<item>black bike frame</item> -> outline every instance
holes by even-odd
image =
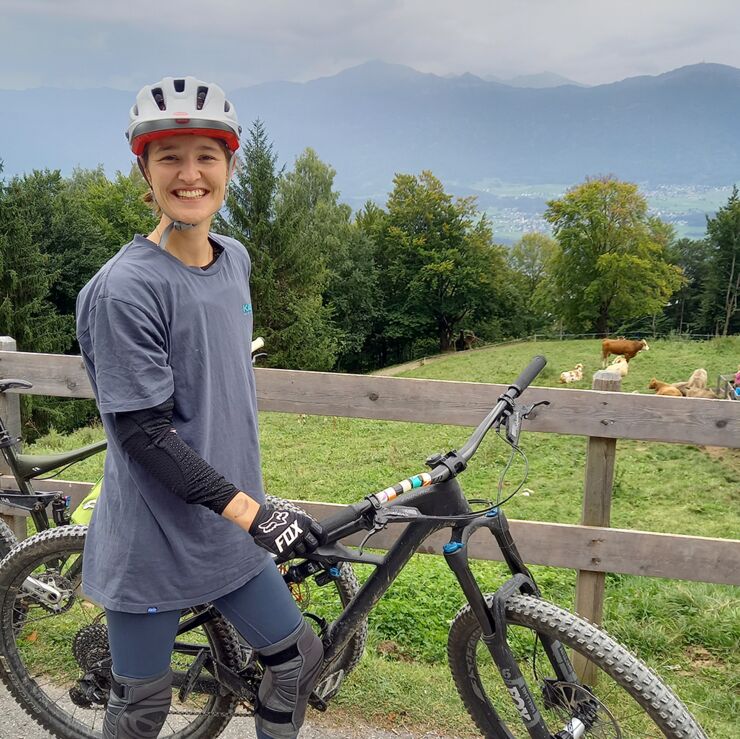
[[[426,538],[443,527],[452,529],[450,542],[444,546],[444,555],[481,627],[483,641],[487,646],[516,708],[531,737],[535,739],[552,739],[537,706],[532,692],[522,674],[506,640],[505,601],[514,591],[539,595],[533,576],[524,563],[511,536],[507,520],[501,509],[495,509],[463,522],[453,517],[471,512],[457,480],[452,479],[424,489],[411,491],[398,497],[388,507],[413,505],[426,515],[435,516],[435,520],[412,521],[383,558],[373,554],[355,553],[340,545],[322,547],[308,557],[307,562],[319,562],[326,568],[344,561],[373,564],[376,568],[330,628],[325,638],[325,666],[329,667]],[[467,544],[471,535],[480,528],[488,529],[494,537],[512,575],[490,599],[485,598],[469,565]],[[539,636],[558,681],[577,683],[578,679],[562,643]],[[494,715],[500,726],[496,735],[504,739],[512,739],[512,735],[494,709]],[[300,565],[288,571],[287,580],[301,571]],[[346,525],[340,536],[346,536]],[[357,531],[363,528],[358,520]]]
[[[30,481],[43,474],[76,462],[103,451],[108,443],[104,441],[95,443],[69,453],[65,460],[61,462],[50,457],[25,455],[22,465],[14,446],[18,440],[12,438],[0,416],[0,450],[18,486],[18,491],[4,490],[0,491],[0,503],[26,511],[30,514],[37,531],[45,530],[51,527],[47,507],[51,504],[54,521],[58,525],[69,523],[69,498],[61,492],[37,492],[32,486]],[[33,459],[33,467],[28,463]]]

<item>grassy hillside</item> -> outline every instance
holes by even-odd
[[[403,372],[398,376],[405,376],[432,379],[451,379],[467,381],[503,383],[510,382],[535,354],[544,354],[549,363],[534,383],[539,386],[552,387],[559,386],[560,372],[574,368],[578,362],[584,365],[584,379],[568,387],[588,389],[592,387],[592,374],[601,368],[601,340],[556,340],[518,343],[455,354]],[[698,342],[661,339],[648,341],[650,350],[640,352],[629,364],[629,374],[622,380],[623,391],[653,393],[647,387],[652,377],[668,382],[686,381],[695,369],[702,367],[708,372],[710,386],[715,385],[718,374],[734,375],[740,363],[740,336]]]
[[[735,588],[697,583],[608,575],[604,625],[644,659],[686,700],[712,737],[735,738],[740,705],[740,598]],[[455,694],[445,663],[446,631],[463,598],[442,558],[418,555],[380,603],[371,619],[371,646],[365,659],[338,699],[334,715],[362,715],[365,720],[430,729],[463,737],[473,736],[471,724]],[[265,476],[268,489],[284,497],[349,503],[402,477],[421,470],[427,454],[459,446],[470,431],[465,428],[267,413],[260,416]],[[619,527],[722,537],[737,537],[740,530],[740,463],[736,451],[718,455],[690,446],[619,441],[612,522]],[[582,437],[524,433],[521,441],[532,465],[525,495],[518,495],[506,505],[509,517],[575,523],[580,519],[586,441]],[[456,355],[410,371],[414,377],[509,382],[535,353],[543,353],[551,362],[536,384],[555,386],[560,372],[582,361],[588,377],[580,386],[589,387],[591,373],[600,367],[599,344],[591,340],[512,345]],[[711,376],[735,369],[740,361],[739,339],[700,343],[658,341],[632,362],[624,387],[644,391],[651,375],[668,380],[685,379],[696,368],[703,365]],[[461,480],[470,496],[490,496],[507,454],[501,441],[488,439]],[[538,566],[536,573],[546,597],[569,608],[573,606],[575,572]],[[70,448],[103,436],[99,428],[83,430],[68,438],[52,434],[41,441],[33,451]],[[506,576],[500,564],[476,563],[476,570],[486,590],[495,590]],[[96,458],[67,473],[67,477],[92,480],[101,473],[102,459]],[[507,491],[519,482],[522,468],[515,466],[508,477]]]

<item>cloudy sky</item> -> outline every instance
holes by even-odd
[[[439,74],[462,73],[508,77],[548,70],[591,85],[643,74],[656,74],[684,65],[705,61],[740,66],[740,2],[736,0],[454,0],[169,0],[0,0],[0,90],[45,86],[86,88],[104,86],[133,90],[162,76],[190,74],[218,82],[228,90],[274,79],[300,81],[331,74],[367,60],[380,59]]]

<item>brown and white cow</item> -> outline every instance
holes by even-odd
[[[604,339],[602,342],[602,354],[603,366],[606,367],[610,354],[621,355],[628,361],[633,358],[639,352],[643,350],[649,350],[648,344],[644,339],[640,340],[616,339]]]

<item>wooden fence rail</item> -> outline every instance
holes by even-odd
[[[473,426],[481,421],[506,386],[494,384],[299,371],[261,368],[256,370],[259,409],[268,411]],[[551,406],[526,425],[527,430],[593,437],[633,439],[740,448],[740,404],[734,402],[583,390],[532,387],[527,392],[527,402],[550,400]],[[91,399],[92,393],[80,357],[17,352],[0,350],[0,377],[21,377],[33,383],[32,394]]]
[[[589,444],[584,487],[584,526],[512,520],[512,530],[527,562],[579,570],[579,612],[595,621],[600,621],[604,573],[609,572],[740,585],[740,541],[609,528],[610,502],[616,439],[631,439],[740,448],[740,402],[636,395],[603,390],[579,390],[532,387],[527,393],[527,401],[549,400],[551,405],[525,424],[525,430],[587,436]],[[256,369],[259,409],[268,411],[473,426],[480,422],[504,389],[504,385],[266,369]],[[34,383],[31,393],[66,397],[89,398],[93,396],[80,357],[16,352],[12,339],[0,337],[0,377],[23,378]],[[480,531],[471,542],[471,555],[482,559],[497,560],[501,558],[491,537],[480,536]],[[81,501],[90,485],[53,480],[38,483],[38,489],[61,489]],[[17,395],[0,396],[0,415],[17,430],[19,421]],[[387,549],[399,534],[393,527],[373,538],[372,547]],[[321,517],[338,508],[333,504],[300,502],[311,513]],[[423,552],[438,554],[445,539],[445,531],[427,541]],[[0,489],[12,489],[13,480],[0,475]],[[0,515],[18,514],[3,505],[0,491]]]

